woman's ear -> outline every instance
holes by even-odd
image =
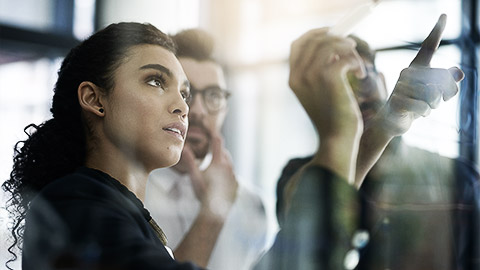
[[[105,112],[102,101],[103,94],[102,89],[93,83],[88,81],[84,81],[79,85],[78,90],[78,95],[79,103],[82,109],[86,111],[90,112],[100,117],[103,117]]]

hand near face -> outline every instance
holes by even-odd
[[[190,148],[186,144],[182,155],[189,169],[190,176],[195,193],[198,199],[202,203],[202,207],[207,207],[207,209],[215,214],[222,216],[226,214],[233,203],[236,197],[238,185],[233,169],[232,162],[228,151],[224,148],[222,136],[215,126],[213,120],[212,123],[205,123],[211,139],[212,157],[212,162],[206,170],[200,171],[196,163],[194,154]]]
[[[446,101],[456,95],[458,91],[457,83],[463,79],[464,75],[462,71],[455,67],[447,69],[430,68],[430,62],[439,45],[442,33],[446,24],[446,15],[442,15],[428,37],[424,41],[419,51],[409,67],[403,70],[391,96],[385,105],[376,116],[376,120],[383,128],[389,136],[396,136],[401,135],[407,131],[415,119],[421,116],[427,116],[431,110],[438,107],[442,99]]]

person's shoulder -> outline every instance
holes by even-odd
[[[307,163],[312,160],[313,156],[309,156],[305,157],[299,157],[291,159],[287,162],[287,164],[283,169],[282,174],[292,174],[298,170]]]
[[[89,199],[105,200],[116,196],[117,192],[113,186],[102,180],[100,176],[96,176],[93,174],[88,174],[81,170],[77,170],[73,172],[57,179],[50,183],[41,190],[37,196],[53,201],[59,201],[59,202],[68,200]]]
[[[410,152],[415,151],[413,156],[416,157],[414,161],[424,160],[425,162],[420,164],[427,165],[431,168],[435,168],[446,172],[450,171],[456,179],[461,179],[465,182],[466,181],[472,184],[478,183],[480,180],[480,176],[478,167],[472,162],[462,157],[449,157],[434,153],[427,150],[410,147]],[[424,163],[429,162],[428,164]]]
[[[313,156],[309,156],[305,157],[300,157],[294,158],[289,160],[283,169],[280,177],[277,183],[277,192],[283,192],[283,190],[285,186],[288,182],[291,177],[302,167],[312,160]]]

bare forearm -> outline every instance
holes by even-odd
[[[378,160],[382,154],[386,147],[394,137],[393,135],[389,135],[386,131],[380,128],[380,125],[371,125],[365,128],[364,132],[360,141],[360,143],[356,167],[355,180],[355,187],[359,189],[365,177],[370,170]]]
[[[193,224],[191,228],[177,248],[175,249],[174,254],[177,261],[189,261],[193,262],[199,266],[205,268],[207,267],[209,260],[225,221],[226,215],[220,215],[214,214],[209,210],[202,209]]]
[[[321,144],[312,161],[312,165],[316,165],[330,170],[342,178],[347,180],[349,184],[353,184],[355,176],[355,169],[359,147],[359,135],[351,135],[353,136],[341,137],[325,138],[321,139]]]

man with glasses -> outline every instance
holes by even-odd
[[[378,161],[365,178],[364,182],[355,184],[360,190],[363,206],[362,219],[363,227],[369,231],[369,243],[363,250],[359,269],[375,270],[380,269],[478,269],[479,256],[479,231],[478,226],[480,210],[480,202],[479,175],[475,167],[459,159],[452,159],[408,145],[402,141],[401,137],[396,137],[389,144]],[[375,65],[375,53],[366,42],[354,36],[350,36],[356,42],[356,50],[363,61],[367,77],[359,79],[352,74],[347,74],[348,80],[353,91],[363,118],[364,126],[368,126],[387,101],[388,95],[383,74],[377,71]],[[277,214],[281,228],[285,214],[284,201],[284,193],[292,177],[299,169],[310,161],[312,157],[291,159],[284,169],[277,185]],[[337,44],[324,35],[321,49],[334,48]],[[328,74],[328,67],[322,71]]]
[[[189,29],[176,34],[173,38],[178,47],[177,55],[190,83],[191,95],[185,100],[189,106],[189,124],[184,151],[178,164],[171,168],[155,170],[151,175],[147,185],[145,203],[146,207],[167,236],[168,246],[174,249],[175,258],[180,261],[194,261],[197,265],[211,269],[250,269],[266,249],[273,236],[262,199],[253,189],[240,182],[233,171],[230,155],[223,145],[223,139],[220,133],[228,108],[227,100],[231,93],[226,90],[225,78],[221,66],[212,58],[213,40],[207,33],[198,29]]]

